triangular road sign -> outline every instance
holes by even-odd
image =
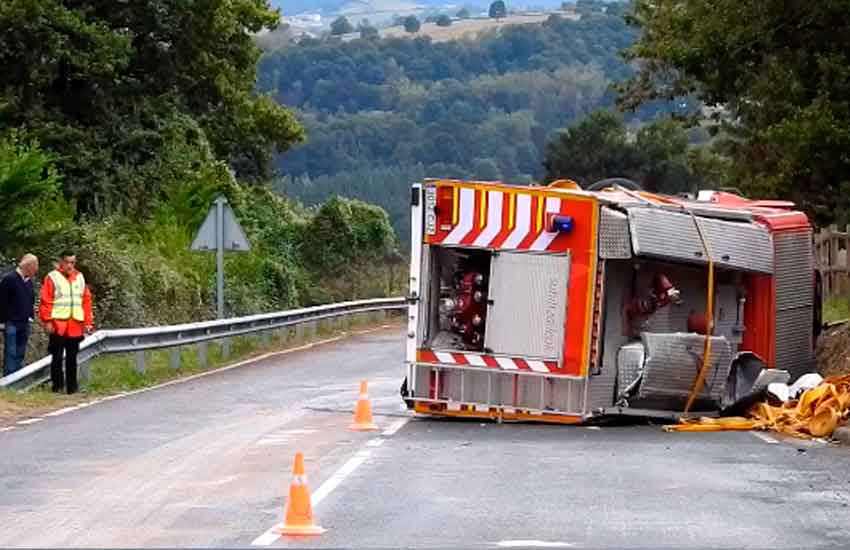
[[[218,212],[222,212],[223,234],[223,250],[238,251],[250,251],[250,244],[243,230],[237,220],[232,209],[224,198],[220,196],[212,207],[192,242],[191,250],[200,251],[217,251],[217,220]]]

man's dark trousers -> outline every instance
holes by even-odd
[[[22,368],[27,348],[28,339],[30,330],[29,322],[7,321],[5,330],[3,372],[3,376],[7,376]]]
[[[51,333],[49,341],[49,351],[51,355],[51,379],[53,392],[61,392],[66,386],[68,395],[78,391],[77,370],[77,357],[80,343],[82,338],[74,338],[52,334]],[[65,358],[65,371],[63,376],[63,374],[63,351]]]

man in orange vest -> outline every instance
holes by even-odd
[[[80,344],[85,334],[91,331],[93,327],[92,300],[90,292],[81,273],[76,270],[76,254],[70,251],[62,253],[56,269],[48,274],[41,287],[39,317],[49,338],[49,351],[51,355],[51,379],[53,392],[61,392],[65,386],[69,395],[78,391],[77,374],[77,356]],[[65,357],[65,369],[67,376],[63,376],[63,352]]]

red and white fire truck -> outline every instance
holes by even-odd
[[[401,396],[415,412],[433,415],[575,423],[601,416],[623,414],[667,416],[687,410],[705,412],[726,409],[768,381],[797,377],[813,368],[813,345],[819,314],[811,225],[806,215],[785,201],[749,200],[730,192],[702,191],[696,197],[663,196],[642,191],[634,182],[606,180],[584,190],[566,179],[547,186],[514,186],[496,182],[429,180],[412,186],[412,238],[405,380]]]

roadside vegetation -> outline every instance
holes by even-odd
[[[216,196],[226,196],[251,240],[251,252],[227,254],[227,315],[256,313],[336,300],[385,295],[399,282],[398,242],[384,210],[357,200],[336,199],[308,208],[271,190],[274,156],[304,139],[304,130],[291,110],[256,92],[256,65],[261,53],[250,34],[278,24],[279,14],[256,0],[212,1],[203,11],[183,3],[169,3],[154,11],[145,3],[104,4],[91,1],[68,4],[49,0],[9,0],[0,6],[0,203],[5,208],[0,224],[0,266],[11,269],[15,257],[30,250],[42,258],[42,276],[62,248],[75,250],[94,297],[96,327],[109,328],[195,321],[214,317],[214,255],[189,251],[190,241]],[[29,357],[37,357],[44,351],[42,338],[37,334]]]

